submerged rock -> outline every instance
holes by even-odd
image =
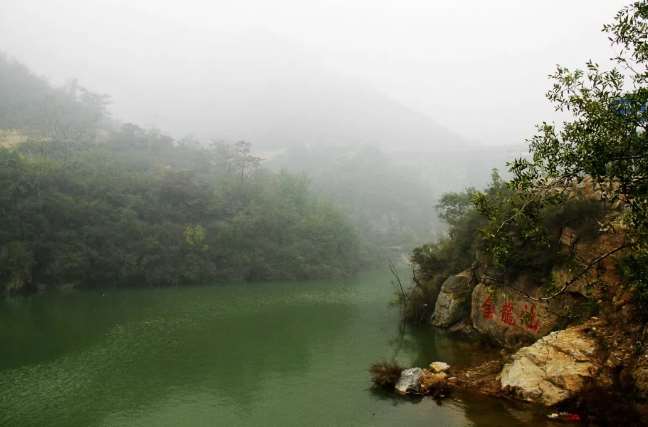
[[[461,273],[450,277],[443,283],[439,294],[436,301],[434,313],[432,319],[432,323],[434,326],[447,328],[465,318],[469,316],[472,288],[470,271],[465,271]]]
[[[403,395],[410,393],[418,393],[420,390],[420,381],[424,371],[420,368],[410,368],[408,369],[404,369],[401,373],[401,375],[395,387],[398,392]]]
[[[512,361],[503,367],[500,379],[502,390],[522,400],[552,406],[562,402],[576,395],[584,389],[600,370],[599,364],[596,355],[598,346],[594,338],[586,334],[586,328],[580,327],[574,327],[551,333],[530,346],[522,348],[512,356]]]

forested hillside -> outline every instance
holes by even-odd
[[[45,81],[30,74],[26,68],[4,58],[0,62],[0,185],[0,289],[5,293],[61,285],[89,287],[179,285],[224,280],[259,280],[337,276],[350,274],[360,266],[360,249],[355,233],[341,213],[328,202],[313,195],[305,178],[264,169],[248,143],[202,145],[190,140],[176,141],[156,131],[148,131],[131,124],[118,125],[106,117],[106,97],[94,94],[73,83],[62,89],[51,88]]]
[[[446,229],[446,224],[439,220],[436,212],[440,196],[445,192],[462,190],[466,187],[482,188],[486,186],[492,169],[503,167],[511,154],[506,148],[455,148],[444,151],[391,151],[368,144],[353,147],[306,145],[290,147],[268,161],[268,165],[277,170],[284,168],[290,171],[306,174],[311,178],[313,189],[334,201],[345,212],[361,234],[379,256],[397,258],[414,247],[439,237]]]

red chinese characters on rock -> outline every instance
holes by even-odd
[[[525,304],[523,310],[519,314],[519,324],[532,332],[537,333],[540,329],[540,321],[538,318],[536,305],[534,304],[529,305]],[[512,326],[516,325],[516,320],[514,314],[514,306],[512,300],[506,300],[499,310],[500,317],[500,321],[508,325]],[[491,295],[488,295],[481,305],[481,311],[482,315],[485,320],[494,320],[497,313],[497,307],[493,300]]]
[[[482,308],[482,312],[483,318],[489,320],[493,318],[496,310],[495,304],[494,304],[490,295],[484,300],[484,301],[481,307]]]
[[[510,325],[515,325],[515,320],[513,316],[513,303],[509,300],[508,300],[502,305],[500,313],[500,318],[503,323]]]
[[[537,316],[536,309],[536,305],[532,304],[530,308],[525,304],[524,309],[521,316],[522,324],[528,329],[534,332],[538,332],[540,328],[540,322]]]

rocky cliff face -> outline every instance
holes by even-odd
[[[447,328],[466,318],[470,313],[470,300],[473,287],[473,278],[470,271],[465,271],[457,275],[449,277],[442,285],[436,301],[432,322],[434,326]]]
[[[639,309],[634,303],[632,290],[624,286],[619,270],[620,253],[607,257],[593,268],[585,268],[599,256],[623,245],[623,232],[607,231],[588,241],[583,241],[570,229],[565,229],[561,237],[562,249],[572,254],[575,262],[553,268],[549,281],[543,284],[523,275],[508,281],[494,279],[488,272],[488,266],[477,263],[474,268],[446,280],[440,290],[432,319],[434,326],[480,334],[514,353],[490,364],[486,370],[481,366],[471,368],[479,375],[459,375],[462,386],[491,394],[502,395],[547,406],[567,405],[587,413],[609,411],[595,399],[608,401],[617,408],[615,415],[624,418],[628,414],[648,419],[648,331]],[[553,293],[557,297],[546,299],[540,298]],[[547,291],[547,283],[553,286]]]
[[[535,341],[566,322],[571,313],[571,309],[577,304],[576,297],[569,295],[563,298],[546,302],[530,300],[527,295],[540,295],[532,286],[516,284],[511,286],[493,283],[485,280],[478,283],[478,276],[469,270],[449,278],[443,284],[438,295],[431,321],[433,326],[463,331],[467,329],[476,331],[506,348],[517,348]]]
[[[624,237],[622,232],[603,233],[593,240],[582,242],[572,229],[565,228],[560,239],[564,251],[573,255],[576,262],[554,268],[548,279],[542,280],[522,274],[513,279],[496,279],[483,260],[477,262],[474,268],[450,277],[443,283],[436,299],[435,309],[431,319],[432,325],[444,328],[475,331],[506,348],[516,349],[534,342],[552,331],[560,329],[579,319],[584,319],[592,308],[611,300],[628,302],[631,296],[621,289],[618,268],[618,256],[610,256],[582,274],[589,261],[622,244]],[[561,288],[566,282],[571,284],[557,298],[541,298]]]
[[[499,286],[482,282],[475,287],[472,293],[470,312],[470,316],[474,329],[503,346],[509,348],[517,348],[522,345],[531,343],[555,329],[566,320],[573,302],[573,297],[549,302],[535,301],[529,299],[526,292],[520,291],[513,291],[518,287]]]
[[[606,200],[591,180],[583,180],[566,194],[574,203],[560,206],[559,214],[546,216],[552,219],[547,227],[547,254],[543,257],[544,246],[533,248],[533,260],[526,251],[527,241],[520,237],[520,246],[513,246],[523,261],[518,263],[510,256],[495,266],[493,252],[476,253],[470,269],[442,280],[449,270],[443,268],[443,256],[431,252],[429,260],[419,253],[413,260],[434,274],[436,289],[424,295],[433,313],[425,313],[433,326],[478,336],[502,347],[500,354],[487,362],[456,371],[456,387],[491,395],[504,396],[551,407],[557,412],[567,409],[601,421],[598,425],[648,425],[648,315],[642,312],[641,291],[622,274],[633,236],[626,236],[627,224],[619,201]],[[471,260],[462,258],[462,267]],[[478,243],[476,248],[489,248]]]

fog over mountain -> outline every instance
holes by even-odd
[[[145,98],[138,97],[131,102],[129,117],[159,127],[180,137],[190,133],[201,139],[248,140],[259,148],[273,148],[298,144],[347,146],[365,144],[394,149],[429,149],[433,147],[466,145],[462,138],[440,125],[427,115],[414,111],[366,84],[330,70],[296,47],[279,39],[257,33],[213,42],[205,55],[196,61],[178,62],[174,68],[164,70],[163,62],[156,65],[163,69],[157,77],[173,83],[161,86],[155,81],[123,78],[124,90],[133,93],[141,93]],[[142,56],[152,57],[136,59],[149,65],[158,61],[151,52],[143,52]]]
[[[112,95],[112,116],[181,137],[190,134],[203,138],[251,141],[257,148],[291,144],[372,144],[393,149],[452,149],[463,144],[510,145],[530,136],[539,117],[550,117],[551,110],[542,96],[555,63],[580,65],[585,50],[597,61],[611,56],[599,27],[622,5],[622,0],[525,3],[509,0],[489,2],[468,1],[461,4],[412,0],[406,2],[370,1],[343,2],[335,0],[316,2],[286,0],[270,2],[252,0],[236,2],[94,0],[90,1],[27,0],[0,4],[0,49],[58,85],[74,77],[87,88]]]

